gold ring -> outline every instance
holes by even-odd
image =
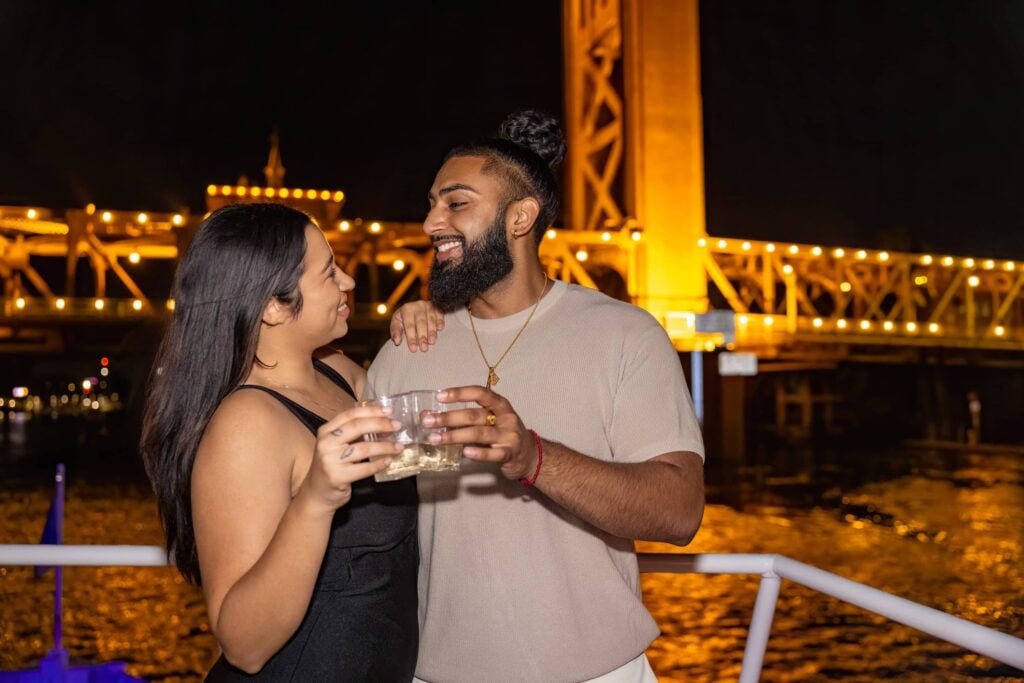
[[[492,412],[488,412],[486,419],[487,425],[492,427],[496,425],[496,416]]]

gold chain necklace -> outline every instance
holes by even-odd
[[[545,277],[545,284],[536,302],[526,320],[508,346],[498,359],[493,365],[489,362],[483,349],[476,330],[471,309],[471,307],[467,306],[472,331],[481,356],[488,368],[488,376],[486,382],[486,388],[489,389],[500,381],[499,377],[496,373],[496,369],[505,358],[525,330],[531,320],[548,288],[548,284],[552,281]]]

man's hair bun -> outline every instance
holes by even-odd
[[[524,110],[509,115],[499,128],[499,137],[520,145],[534,152],[554,170],[562,162],[566,152],[566,144],[561,128],[557,119],[545,113],[532,110]]]

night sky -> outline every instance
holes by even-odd
[[[451,144],[490,132],[508,111],[528,106],[562,113],[561,3],[557,0],[407,3],[309,3],[305,9],[279,3],[61,3],[48,0],[5,0],[0,9],[0,203],[157,210],[202,209],[205,185],[232,183],[243,173],[260,184],[270,131],[280,130],[287,185],[346,190],[346,215],[401,220],[421,220],[425,193],[442,155]],[[823,1],[704,0],[701,10],[708,227],[712,234],[1024,258],[1022,191],[1024,151],[1024,1],[840,0]]]

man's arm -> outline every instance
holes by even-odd
[[[662,541],[684,546],[693,539],[701,523],[704,506],[703,461],[697,453],[681,451],[663,454],[642,463],[619,463],[607,462],[578,453],[562,445],[542,439],[543,461],[535,486],[554,501],[588,523],[609,533],[622,538]],[[525,476],[530,477],[537,467],[535,462]]]
[[[692,539],[700,525],[704,506],[703,461],[697,453],[681,451],[666,453],[638,463],[605,462],[542,438],[543,457],[535,486],[554,501],[583,520],[611,534],[625,538],[661,541],[684,545]],[[528,431],[507,399],[479,385],[442,390],[438,395],[443,402],[477,403],[480,407],[423,416],[427,427],[446,426],[449,430],[428,436],[432,443],[464,443],[463,455],[473,460],[498,463],[504,477],[515,480],[531,478],[537,468],[539,454],[533,434]]]

